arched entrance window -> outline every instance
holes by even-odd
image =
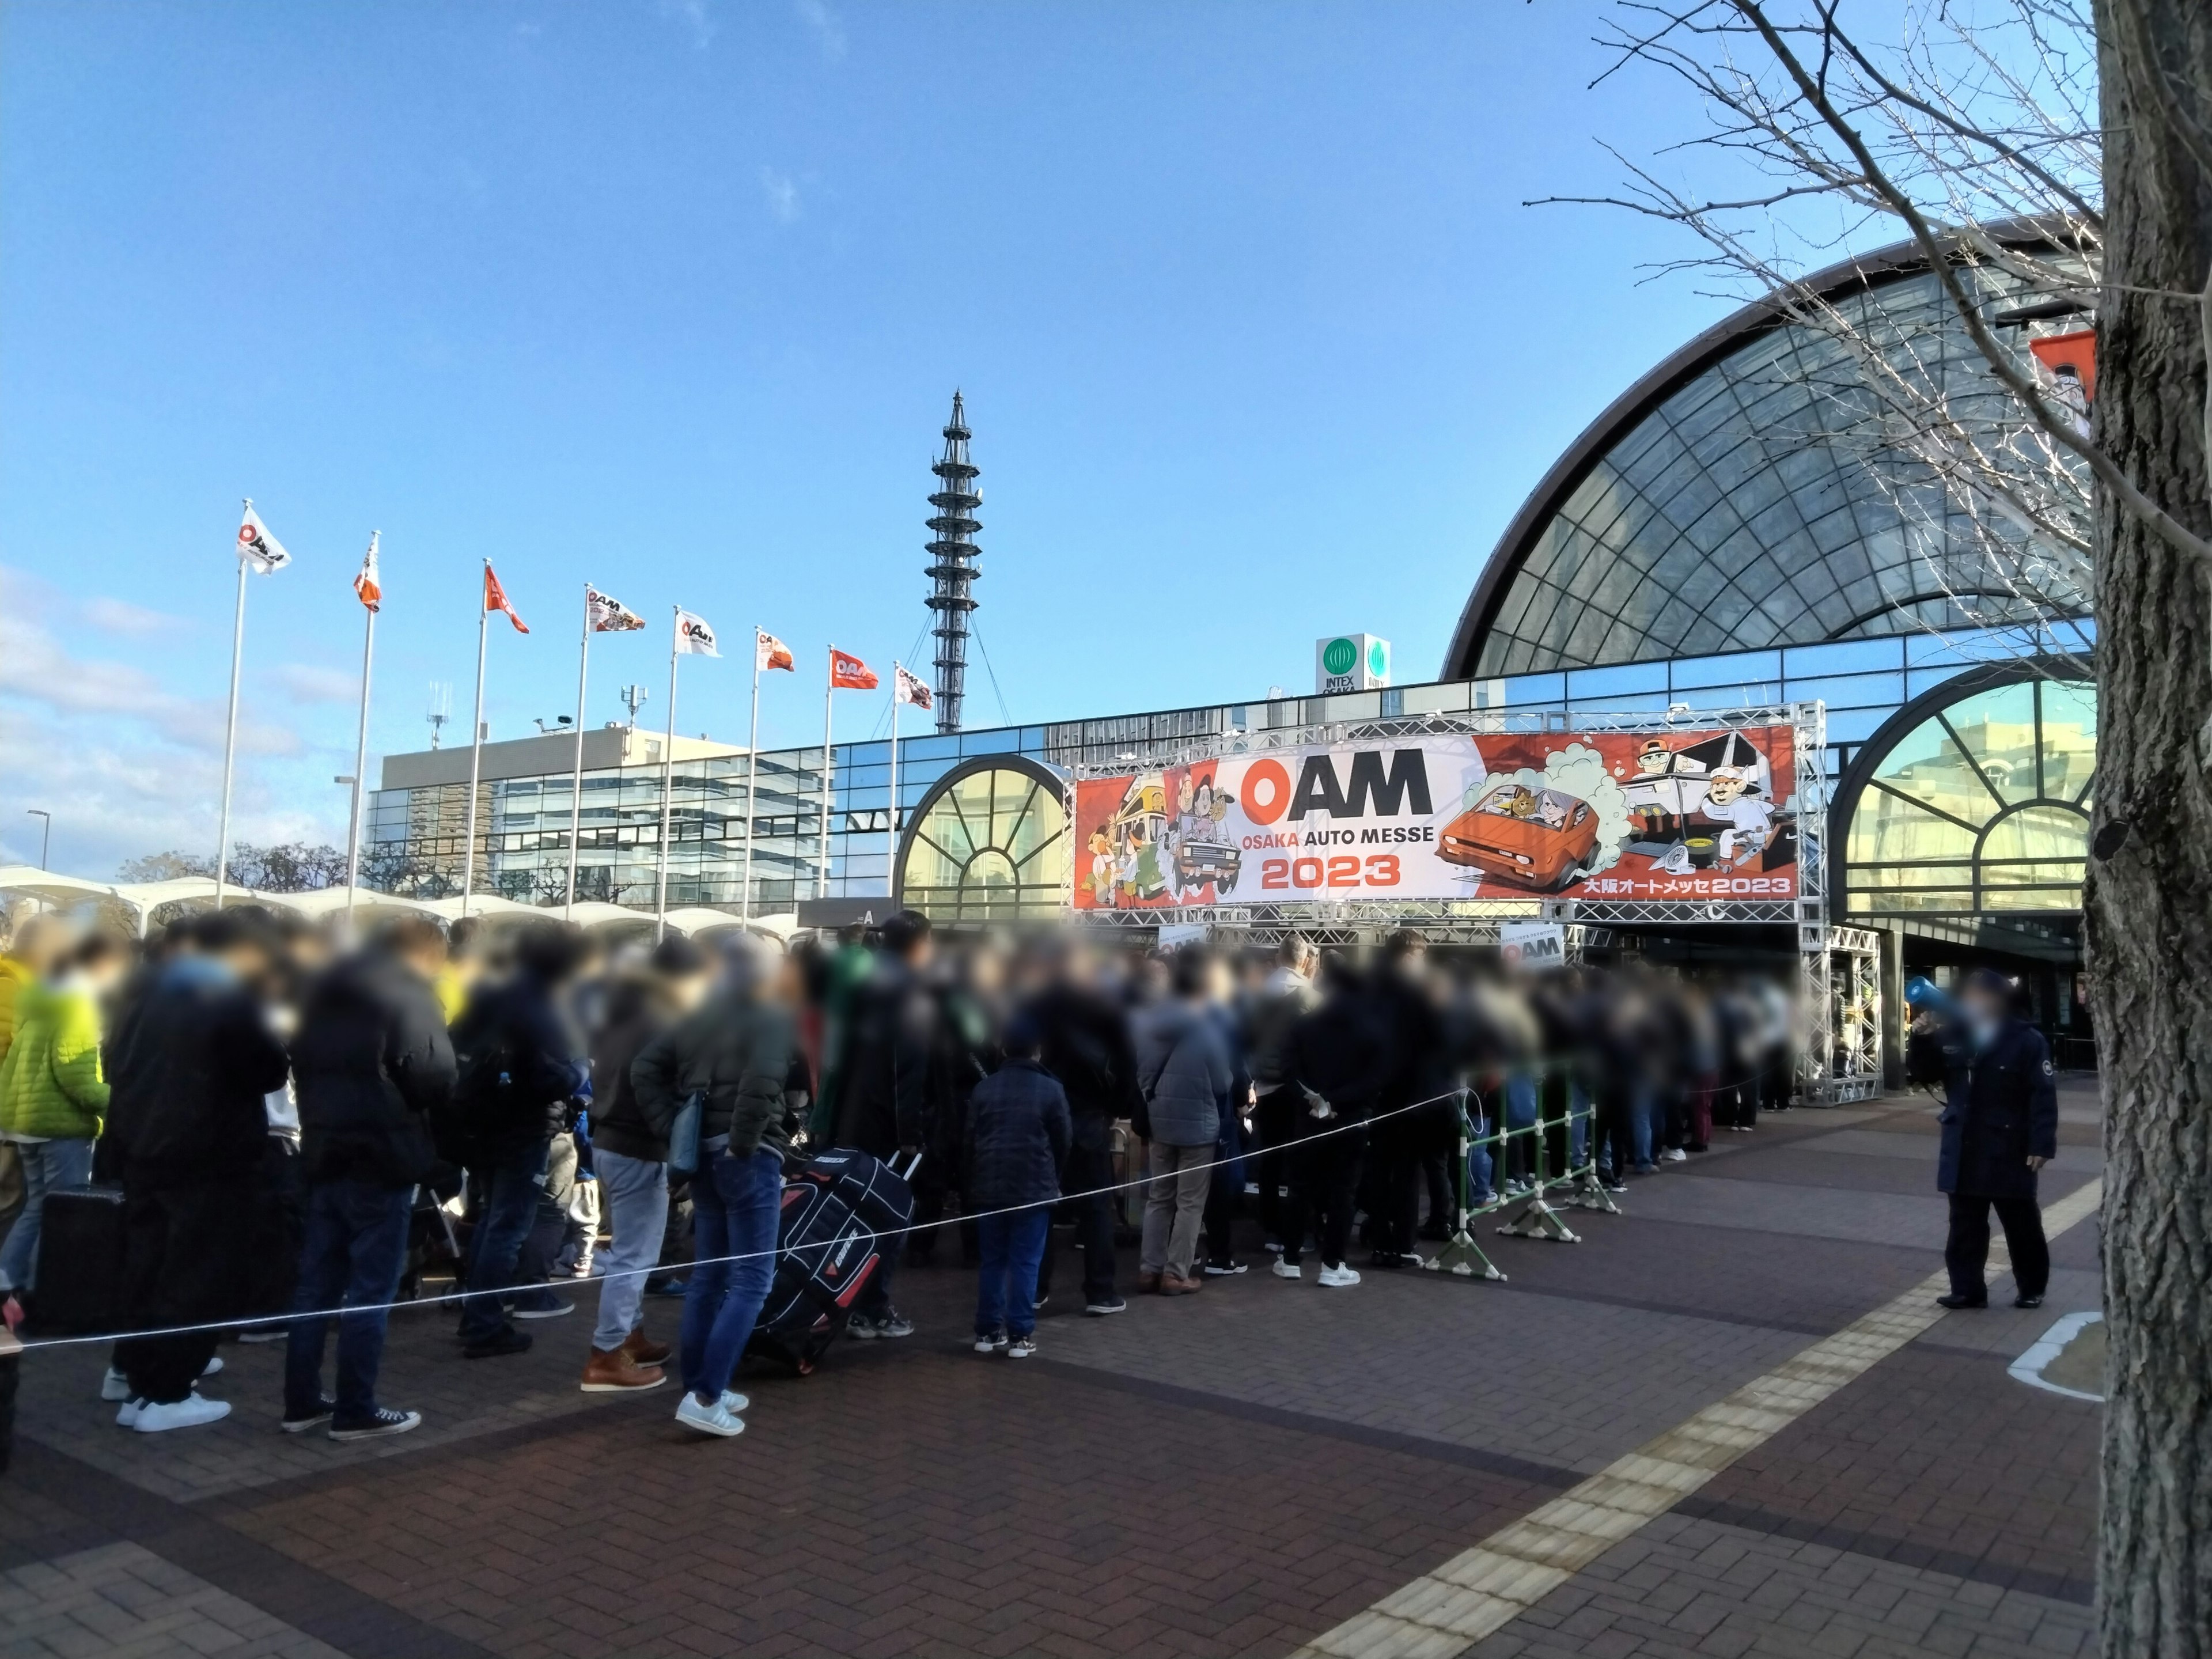
[[[1068,903],[1068,830],[1060,780],[1044,766],[1017,757],[1000,756],[968,762],[941,778],[921,802],[901,841],[898,901],[945,923],[1046,920],[1059,914]]]
[[[1860,915],[1948,915],[2080,911],[2095,756],[2096,689],[2069,659],[2048,672],[1972,675],[1909,706],[1871,741],[1839,790],[1839,805],[1848,816],[1842,882],[1844,911]]]

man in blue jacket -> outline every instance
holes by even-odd
[[[1950,1197],[1949,1231],[1944,1255],[1952,1288],[1939,1304],[1953,1310],[1988,1306],[1984,1273],[1990,1234],[1989,1211],[1994,1206],[2008,1244],[2017,1289],[2015,1308],[2039,1307],[2047,1286],[2051,1262],[2037,1199],[2038,1171],[2055,1156],[2057,1115],[2052,1062],[2042,1035],[2016,1015],[2011,983],[1990,969],[1978,969],[1966,980],[1955,1018],[1918,1042],[1939,1044],[1946,1085],[1938,1187]]]
[[[1073,1133],[1069,1104],[1061,1086],[1039,1063],[1040,1032],[1036,1018],[1026,1013],[1017,1017],[1006,1036],[1006,1063],[976,1085],[969,1104],[963,1163],[963,1201],[975,1212],[981,1256],[975,1344],[976,1352],[1006,1352],[1012,1358],[1025,1358],[1035,1352],[1035,1293],[1053,1206],[1060,1195],[1058,1172],[1071,1150]]]

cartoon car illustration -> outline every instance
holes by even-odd
[[[1160,866],[1161,837],[1169,827],[1168,802],[1163,775],[1155,771],[1133,779],[1109,828],[1119,870],[1115,890],[1118,904],[1149,903],[1166,896],[1168,881]]]
[[[1177,842],[1173,858],[1178,886],[1187,892],[1212,883],[1218,893],[1227,893],[1235,888],[1241,869],[1241,851],[1232,845],[1207,840],[1185,839]]]
[[[1510,884],[1540,891],[1559,891],[1578,876],[1594,854],[1598,834],[1598,815],[1587,801],[1553,788],[1532,787],[1509,779],[1497,782],[1444,830],[1439,840],[1438,856],[1448,862],[1470,866]]]

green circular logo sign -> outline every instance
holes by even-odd
[[[1358,657],[1358,648],[1352,639],[1340,637],[1330,641],[1323,649],[1322,664],[1325,672],[1333,676],[1348,675],[1357,664]]]
[[[1379,679],[1388,675],[1388,649],[1383,641],[1370,641],[1368,649],[1368,666],[1370,676]]]

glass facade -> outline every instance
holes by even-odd
[[[900,739],[897,833],[903,835],[932,787],[966,762],[1013,755],[1054,768],[1113,763],[1172,741],[1316,723],[1468,710],[1556,711],[1560,714],[1711,708],[1820,700],[1826,703],[1831,780],[1905,702],[1972,665],[2035,650],[2063,656],[2087,651],[2087,624],[2057,624],[2031,646],[2008,629],[1892,637],[1601,668],[1434,683],[1327,696],[1291,697]],[[823,769],[820,747],[763,751],[749,909],[753,915],[789,912],[802,897],[878,898],[889,893],[892,834],[889,744],[881,740],[836,746],[826,872],[820,830]],[[672,792],[669,902],[738,909],[744,902],[748,756],[677,762]],[[543,904],[565,892],[570,776],[564,771],[483,783],[477,808],[477,890]],[[642,764],[585,772],[578,896],[643,908],[654,902],[661,768]],[[364,877],[380,889],[434,897],[459,890],[465,783],[376,791],[367,817]],[[1016,856],[995,798],[982,840],[951,829],[936,839],[947,864],[911,872],[911,884],[951,895],[1005,885],[1003,867],[968,855],[989,847],[1007,853],[1019,903],[1047,886],[1064,890],[1063,850]],[[2094,729],[2094,692],[2046,685],[2047,698],[2089,697],[2081,730]]]
[[[2096,690],[2088,681],[2031,679],[1967,693],[1908,730],[1878,759],[1858,799],[1844,842],[1844,910],[1855,915],[1960,915],[1990,913],[2070,912],[2080,910],[2095,756]]]
[[[1991,536],[2011,546],[2021,536],[2007,524],[1968,520],[1868,385],[1869,368],[1850,347],[1824,331],[1792,323],[1750,335],[1618,437],[1527,548],[1474,653],[1474,672],[1499,676],[2010,624],[2030,627],[2087,612],[2089,597],[2022,546],[1994,561]],[[1941,399],[1950,416],[1981,438],[1984,453],[2032,469],[2029,447],[2012,445],[2017,406],[1984,365],[1932,275],[1897,279],[1831,301],[1881,353],[1888,371]],[[1964,271],[1992,312],[2012,300],[1994,272]]]
[[[901,876],[902,902],[941,921],[977,922],[1046,918],[1056,914],[1067,902],[1070,850],[1067,818],[1058,782],[1011,766],[989,766],[954,777],[927,805],[914,827]]]

